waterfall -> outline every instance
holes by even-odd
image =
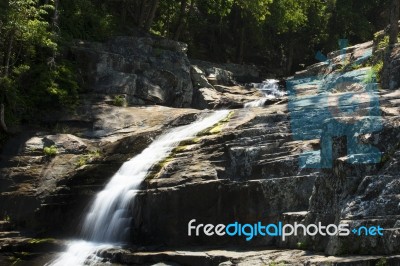
[[[252,86],[257,89],[261,92],[263,93],[264,97],[258,100],[247,103],[244,106],[245,108],[260,107],[264,106],[267,101],[278,97],[282,97],[286,94],[283,91],[279,90],[279,80],[271,79],[267,79],[269,80],[266,80],[262,83],[253,83]]]
[[[97,194],[84,221],[82,238],[89,241],[82,240],[71,242],[66,252],[54,261],[48,264],[50,266],[66,266],[93,265],[97,263],[99,259],[94,253],[98,250],[114,246],[123,242],[129,234],[130,225],[133,220],[129,211],[129,206],[134,200],[139,186],[143,181],[151,167],[165,158],[180,142],[194,137],[200,132],[214,125],[227,116],[229,111],[224,110],[214,112],[206,117],[198,120],[189,125],[181,126],[171,130],[157,138],[154,142],[141,153],[123,164],[116,174],[112,178],[103,190]]]

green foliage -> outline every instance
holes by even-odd
[[[379,43],[377,44],[377,48],[378,50],[383,49],[385,49],[389,47],[389,36],[387,35],[382,36],[384,37],[380,36],[379,35],[380,39],[379,37]],[[398,41],[400,41],[400,34],[398,37]],[[374,37],[377,38],[377,36]]]
[[[333,10],[334,12],[328,29],[330,33],[330,40],[334,41],[341,38],[345,38],[349,39],[350,43],[358,43],[372,39],[374,33],[385,27],[388,21],[385,21],[381,15],[387,8],[387,1],[383,0],[350,1],[344,0],[337,0],[333,1]]]
[[[96,151],[91,151],[88,153],[79,157],[75,165],[76,165],[77,168],[79,168],[86,165],[94,160],[100,158],[101,156],[101,152],[98,150],[94,150]]]
[[[70,126],[64,125],[57,123],[54,128],[54,132],[58,134],[67,134],[71,132],[71,129],[68,127]]]
[[[298,249],[305,250],[306,250],[308,245],[306,244],[308,243],[302,242],[298,242],[296,245]]]
[[[371,66],[371,69],[368,71],[367,76],[363,81],[363,83],[367,84],[370,83],[374,83],[378,82],[378,84],[381,80],[381,77],[384,65],[384,63],[382,59],[378,60],[373,60],[372,67],[369,63],[369,66]]]
[[[377,48],[380,49],[386,49],[389,45],[389,36],[387,35],[386,34],[383,38],[378,44]]]
[[[384,266],[388,265],[387,259],[386,258],[382,258],[377,262],[376,266]]]
[[[364,84],[367,84],[372,83],[376,81],[376,75],[372,68],[370,69],[372,70],[369,70],[366,77],[363,81]]]
[[[50,243],[54,243],[55,239],[51,238],[33,238],[28,241],[29,244],[37,244]]]
[[[226,125],[231,119],[234,116],[235,112],[236,111],[231,111],[228,115],[227,117],[222,120],[221,119],[218,123],[211,127],[202,131],[198,134],[198,136],[202,136],[218,134],[222,132],[223,129]]]
[[[10,222],[11,222],[11,217],[7,214],[5,214],[3,218],[3,221]]]
[[[87,163],[87,158],[85,156],[81,156],[81,158],[80,156],[76,164],[76,167],[79,168],[86,165]]]
[[[282,262],[276,263],[278,262],[273,262],[268,265],[270,266],[283,266],[286,264]]]
[[[114,107],[115,106],[123,107],[126,106],[126,100],[124,96],[118,95],[116,96],[114,96],[113,103]]]
[[[111,15],[106,4],[100,1],[80,0],[70,0],[66,1],[60,1],[60,28],[63,38],[68,40],[72,39],[95,40],[103,40],[113,34],[117,30],[116,25],[116,16]]]
[[[47,110],[53,108],[62,106],[72,108],[77,104],[78,99],[79,85],[77,84],[74,67],[68,62],[62,63],[53,67],[50,67],[46,65],[38,65],[30,71],[29,71],[22,77],[20,77],[20,90],[26,93],[25,103],[29,108]],[[30,88],[23,87],[24,84],[32,84]]]
[[[273,15],[271,18],[271,22],[273,26],[277,29],[278,33],[283,33],[288,32],[292,33],[305,26],[308,20],[307,16],[306,3],[309,1],[284,0],[279,1],[274,1],[274,2],[271,8],[271,11]]]
[[[373,65],[372,69],[376,76],[376,80],[379,82],[381,81],[381,77],[384,65],[384,64],[383,60],[381,60],[377,62]]]
[[[274,1],[270,0],[255,0],[251,1],[245,0],[239,0],[235,3],[248,15],[246,18],[249,16],[253,17],[256,21],[260,22],[265,21],[267,17],[269,14],[269,8],[270,4]]]
[[[54,41],[52,32],[48,30],[49,28],[49,23],[43,18],[47,15],[54,9],[53,5],[48,4],[44,5],[39,5],[39,0],[10,0],[4,26],[3,25],[4,34],[15,41],[20,42],[25,45],[27,49],[33,51],[35,45],[53,50],[57,49],[57,45]]]
[[[53,157],[57,155],[58,154],[58,150],[56,146],[54,145],[53,145],[49,147],[45,147],[43,150],[44,155],[48,157]]]
[[[51,109],[63,107],[73,108],[77,102],[79,87],[77,83],[76,71],[74,65],[70,62],[59,58],[60,47],[59,42],[60,38],[54,23],[53,18],[55,12],[54,1],[46,1],[47,5],[38,0],[9,0],[5,12],[0,15],[0,102],[5,104],[6,115],[5,116],[6,124],[11,125],[18,123],[22,119],[29,120],[41,112],[46,112]]]

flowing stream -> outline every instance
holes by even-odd
[[[253,87],[259,90],[263,93],[264,97],[258,100],[247,103],[244,106],[245,108],[260,107],[264,106],[267,101],[273,99],[277,97],[281,97],[285,95],[285,93],[280,90],[279,89],[279,80],[271,79],[267,79],[269,80],[266,80],[262,83],[252,83]]]
[[[96,251],[106,248],[114,247],[124,242],[129,235],[130,225],[133,219],[129,211],[129,207],[133,202],[138,189],[151,167],[165,158],[180,142],[194,137],[200,132],[216,124],[220,121],[228,116],[229,111],[224,110],[222,111],[217,111],[188,125],[177,127],[160,136],[141,153],[133,158],[129,161],[125,162],[102,191],[97,194],[93,202],[84,222],[82,236],[82,240],[70,242],[67,251],[63,253],[54,261],[47,264],[49,266],[67,266],[94,265],[100,261],[100,258],[95,255]]]

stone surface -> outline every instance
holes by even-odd
[[[36,231],[40,233],[44,231],[56,234],[63,234],[67,232],[76,231],[75,226],[80,222],[79,218],[83,209],[92,197],[116,171],[122,163],[145,148],[152,140],[156,136],[166,128],[189,123],[195,119],[198,112],[190,109],[175,109],[164,107],[154,107],[140,108],[136,107],[124,108],[115,107],[104,104],[93,104],[86,115],[92,119],[91,127],[77,128],[72,127],[76,122],[77,117],[64,117],[64,121],[58,121],[64,124],[63,131],[72,131],[80,137],[69,134],[53,134],[61,128],[57,124],[54,129],[49,132],[28,132],[11,140],[3,150],[2,159],[0,163],[0,214],[6,216],[18,227]],[[42,148],[55,146],[57,153],[54,157],[46,155]]]
[[[245,103],[257,100],[263,97],[262,93],[255,89],[247,89],[243,87],[239,86],[226,86],[216,85],[212,87],[207,87],[199,88],[195,87],[194,91],[193,102],[193,107],[200,109],[204,109],[233,108],[242,108]]]
[[[370,69],[363,60],[371,56],[372,44],[368,43],[348,48],[344,57],[350,61],[344,63],[338,52],[330,54],[331,64],[321,63],[310,67],[288,80],[289,92],[288,103],[283,101],[261,108],[241,109],[241,105],[248,100],[261,98],[258,92],[235,86],[219,85],[213,82],[206,70],[189,64],[184,54],[185,46],[178,43],[144,38],[118,38],[106,44],[79,44],[75,50],[87,64],[88,81],[92,89],[75,113],[42,118],[48,126],[40,130],[31,129],[11,139],[3,150],[0,165],[0,214],[6,222],[1,223],[2,232],[0,236],[6,248],[19,248],[26,238],[15,229],[46,236],[74,236],[84,209],[92,198],[126,160],[136,155],[167,129],[193,122],[203,111],[153,106],[124,108],[110,105],[113,95],[124,94],[132,104],[155,103],[180,107],[195,104],[198,109],[227,107],[234,108],[228,118],[193,139],[182,142],[164,162],[154,165],[143,184],[136,200],[131,206],[133,218],[130,250],[104,250],[101,255],[116,264],[138,263],[175,265],[265,265],[279,263],[294,265],[369,265],[383,262],[397,264],[400,247],[399,214],[400,188],[399,179],[400,89],[375,91],[365,96],[364,84]],[[381,225],[388,233],[382,237],[292,237],[284,242],[276,238],[258,237],[248,243],[244,238],[187,237],[187,224],[192,218],[202,223],[259,222],[272,223],[277,221],[327,224],[345,222],[354,227],[365,225]],[[354,159],[370,155],[365,147],[350,155],[347,149],[348,138],[361,145],[373,145],[382,153],[379,163],[354,164]],[[331,167],[315,168],[316,163],[327,162],[311,156],[306,161],[304,153],[328,155],[332,147]],[[166,67],[185,84],[196,84],[192,94],[176,84],[172,76],[164,72],[154,64]],[[358,106],[356,115],[352,115],[353,100],[341,105],[348,112],[338,109],[338,101],[349,92],[354,93]],[[344,133],[333,137],[329,148],[320,139],[328,132]],[[57,146],[57,156],[45,156],[43,147]],[[360,132],[346,131],[348,124],[361,123]],[[368,123],[380,125],[367,132]],[[377,97],[378,105],[370,104]],[[5,250],[0,260],[8,256]]]
[[[146,37],[117,37],[105,43],[89,43],[79,42],[72,49],[74,55],[79,63],[80,70],[87,87],[97,93],[105,94],[114,96],[119,95],[126,95],[128,103],[133,105],[156,104],[177,107],[190,107],[193,93],[190,72],[190,64],[186,54],[187,47],[186,44],[176,42],[163,39]]]
[[[238,250],[233,248],[225,250],[216,250],[204,248],[203,249],[185,250],[180,250],[174,251],[170,250],[154,251],[143,251],[111,250],[106,250],[102,252],[101,256],[106,258],[115,263],[149,265],[200,265],[220,266],[237,265],[241,266],[266,265],[339,265],[348,266],[355,265],[364,266],[368,266],[374,263],[374,265],[397,265],[400,261],[400,256],[347,256],[343,257],[325,256],[322,254],[311,254],[305,251],[299,250],[278,250],[268,249]]]
[[[231,85],[237,82],[241,83],[245,83],[261,81],[260,78],[260,71],[257,67],[249,65],[242,65],[229,63],[223,64],[218,64],[205,61],[190,59],[191,64],[202,70],[206,74],[205,76],[207,77],[211,75],[216,81],[218,85]]]

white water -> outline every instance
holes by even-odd
[[[267,79],[269,80],[266,80],[262,83],[254,83],[252,84],[254,88],[256,88],[261,91],[264,95],[264,97],[258,100],[247,103],[243,106],[246,108],[260,107],[264,106],[267,101],[275,98],[284,96],[286,94],[280,90],[279,89],[279,80],[271,79]]]
[[[96,251],[103,249],[111,248],[116,246],[109,244],[102,244],[84,241],[83,239],[79,241],[73,241],[68,244],[68,249],[63,253],[54,261],[45,265],[52,266],[79,266],[84,265],[93,266],[100,262],[101,262],[102,258],[101,258],[96,255]]]
[[[230,112],[225,110],[215,112],[210,115],[191,124],[173,129],[157,138],[153,143],[140,154],[124,164],[112,178],[103,191],[99,192],[96,197],[84,222],[83,231],[84,238],[90,241],[79,241],[71,242],[67,251],[62,254],[58,259],[48,264],[52,266],[66,266],[95,265],[99,258],[94,254],[97,250],[123,242],[129,235],[130,226],[132,219],[128,208],[132,203],[135,197],[136,192],[152,166],[165,158],[181,141],[195,137],[200,132],[214,125],[227,116]]]

